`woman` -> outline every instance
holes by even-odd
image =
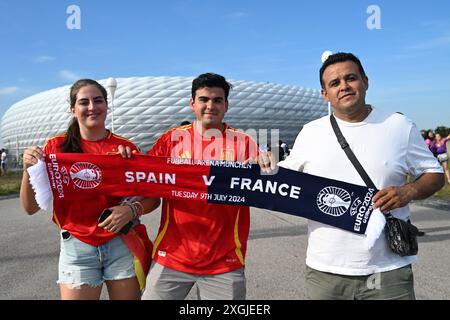
[[[437,157],[435,142],[435,135],[433,131],[432,130],[428,130],[430,131],[426,132],[426,136],[424,136],[425,142],[428,147],[435,157]]]
[[[443,168],[448,182],[450,183],[450,176],[448,168],[448,156],[446,147],[446,143],[450,138],[450,133],[447,137],[443,138],[441,136],[438,132],[437,134],[436,132],[434,142],[434,147],[436,151],[437,157],[439,162]]]
[[[141,292],[134,268],[134,257],[119,233],[120,229],[139,214],[149,211],[159,205],[159,200],[147,199],[137,202],[120,205],[121,198],[100,195],[91,201],[64,201],[54,205],[53,220],[61,230],[61,244],[58,281],[62,299],[99,299],[104,281],[106,283],[110,299],[140,299]],[[107,93],[104,87],[94,80],[82,79],[74,83],[70,91],[70,109],[73,119],[66,133],[50,138],[42,149],[36,146],[29,147],[25,150],[23,158],[24,171],[20,193],[21,205],[30,216],[40,210],[36,202],[26,169],[35,164],[47,154],[59,152],[77,153],[110,154],[118,153],[118,145],[123,146],[121,154],[139,150],[132,142],[111,133],[104,125],[107,114]],[[142,242],[151,244],[143,225],[138,225]],[[101,223],[98,221],[101,214],[106,207],[113,213]]]

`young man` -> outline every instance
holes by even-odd
[[[376,186],[380,191],[373,197],[374,207],[385,213],[391,212],[395,217],[407,220],[410,215],[408,204],[411,200],[427,198],[444,185],[442,170],[436,160],[426,146],[417,128],[411,121],[401,114],[384,112],[366,104],[365,97],[369,82],[359,59],[350,53],[337,53],[329,57],[320,69],[320,80],[324,99],[331,104],[338,124],[350,147]],[[306,296],[310,299],[415,299],[411,264],[418,258],[414,256],[403,257],[393,253],[388,247],[384,232],[371,249],[367,249],[362,236],[310,220],[308,224],[308,245],[306,261]],[[305,125],[296,140],[290,154],[285,161],[278,163],[283,167],[319,176],[361,185],[365,184],[339,144],[331,125],[329,115]],[[410,183],[405,183],[408,174],[412,178]]]
[[[142,299],[184,299],[196,282],[198,290],[199,299],[246,299],[246,283],[244,269],[250,219],[248,207],[240,206],[209,204],[200,201],[163,199],[160,228],[154,244],[153,263],[147,279],[147,285]],[[224,77],[216,74],[206,73],[193,80],[190,107],[196,118],[193,123],[171,129],[162,135],[147,154],[157,156],[211,160],[245,161],[256,156],[257,146],[250,137],[232,128],[222,121],[228,109],[228,97],[231,86]]]

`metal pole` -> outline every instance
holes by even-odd
[[[327,50],[323,52],[321,56],[321,60],[322,64],[327,60],[329,56],[333,54],[332,51]],[[328,115],[331,115],[331,104],[332,103],[328,102]]]
[[[114,133],[114,97],[115,96],[111,95],[111,110],[112,114],[111,127],[112,133]]]
[[[18,141],[18,137],[16,134],[16,160],[18,166],[19,164],[19,146]]]
[[[111,115],[111,130],[114,134],[114,99],[115,93],[117,86],[117,82],[115,78],[110,77],[107,81],[106,86],[109,88],[111,96],[111,110],[112,114]]]

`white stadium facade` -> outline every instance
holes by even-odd
[[[142,151],[147,151],[160,135],[170,128],[178,125],[185,120],[193,122],[194,116],[189,107],[189,101],[193,77],[176,77],[163,76],[159,77],[132,77],[115,79],[118,85],[112,100],[107,79],[98,80],[108,91],[110,108],[107,119],[107,127],[111,129],[113,117],[114,132],[131,140],[139,146]],[[253,128],[257,133],[267,129],[270,144],[270,133],[272,129],[279,129],[279,138],[292,146],[296,136],[304,124],[327,114],[328,108],[317,89],[307,89],[300,87],[261,82],[238,80],[228,80],[233,86],[229,98],[229,108],[224,120],[234,127],[247,131]],[[69,111],[69,86],[64,86],[39,93],[17,102],[8,109],[2,119],[0,132],[4,147],[9,150],[11,156],[21,153],[27,145],[43,145],[47,138],[65,131],[71,119]]]

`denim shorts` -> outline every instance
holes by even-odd
[[[68,233],[67,231],[61,230],[61,242],[60,251],[58,284],[70,284],[75,288],[85,285],[92,287],[97,287],[102,285],[105,280],[120,280],[130,278],[135,276],[134,263],[134,258],[127,246],[119,236],[100,246],[94,246],[84,243]]]

